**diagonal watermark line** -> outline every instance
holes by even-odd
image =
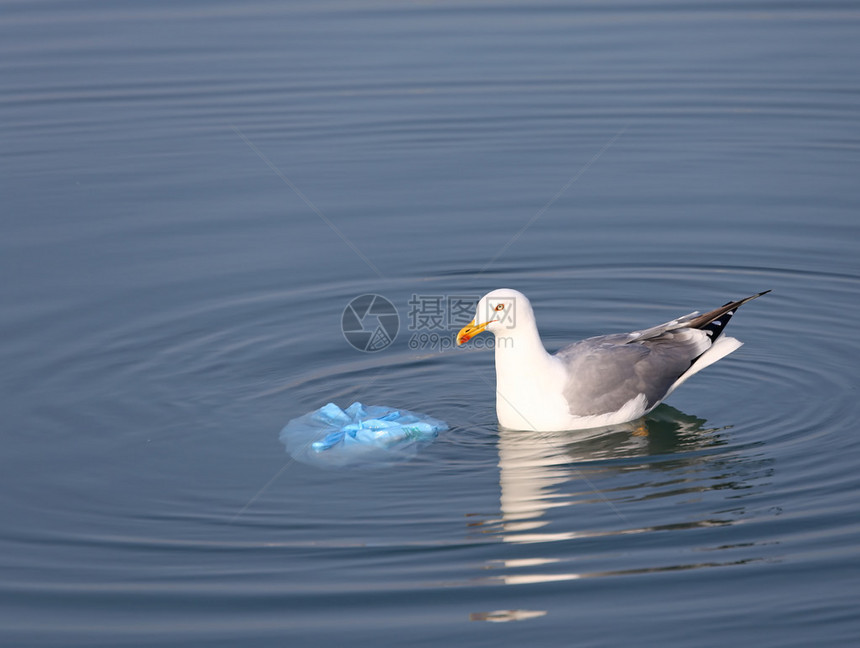
[[[268,490],[271,486],[285,471],[295,460],[291,457],[272,478],[251,497],[248,501],[229,521],[231,525],[240,517],[245,513],[262,494]]]
[[[629,127],[629,122],[617,133],[596,153],[591,158],[577,173],[572,176],[558,192],[536,213],[522,227],[481,269],[478,274],[482,274],[520,238],[565,192],[608,150]]]
[[[245,136],[239,128],[232,126],[232,130],[270,169],[276,175],[340,238],[379,278],[386,278],[379,269],[318,207],[279,169]]]
[[[592,491],[622,520],[627,524],[629,521],[595,484],[578,468],[574,466],[570,466],[571,470],[579,479],[583,480]],[[502,392],[496,387],[496,394],[507,402],[521,417],[525,421],[529,423],[535,431],[537,427],[530,423],[528,420]],[[472,367],[473,372],[477,374],[488,386],[493,387],[492,383],[478,370]],[[557,449],[542,437],[537,436],[543,443],[555,450]]]

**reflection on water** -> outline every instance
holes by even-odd
[[[548,613],[542,610],[519,610],[497,610],[489,612],[481,612],[471,613],[469,616],[470,621],[483,621],[496,623],[514,621],[518,621],[542,617]]]
[[[700,461],[697,451],[719,443],[716,429],[704,429],[705,420],[684,414],[664,404],[649,417],[625,424],[589,430],[586,437],[563,432],[524,434],[520,431],[500,430],[498,446],[501,496],[501,538],[507,542],[541,542],[581,536],[583,532],[535,532],[550,525],[544,514],[551,508],[570,506],[584,499],[601,499],[620,519],[626,520],[612,501],[618,498],[617,492],[611,497],[599,489],[592,481],[602,473],[652,467],[676,470],[680,463]],[[571,481],[583,482],[586,490],[576,493],[563,493],[556,487]],[[644,458],[645,464],[631,464],[628,459]],[[675,454],[671,462],[653,460]]]
[[[731,525],[742,519],[744,507],[725,503],[736,496],[719,493],[717,507],[702,505],[703,494],[727,490],[742,492],[750,488],[753,481],[770,475],[769,461],[744,460],[731,450],[721,433],[727,428],[709,428],[703,420],[663,404],[647,417],[627,424],[587,431],[587,436],[562,432],[540,433],[500,430],[498,443],[501,517],[474,525],[482,532],[496,535],[502,542],[520,545],[545,545],[547,554],[561,543],[599,537],[604,545],[610,539],[662,531],[679,531]],[[747,563],[756,558],[732,556],[724,561],[702,560],[700,555],[685,561],[624,565],[615,560],[613,569],[570,570],[570,552],[563,549],[564,559],[548,555],[497,559],[487,562],[486,569],[511,572],[491,577],[489,581],[509,585],[573,580],[588,577],[655,572]],[[653,502],[667,498],[678,500],[678,519],[666,519],[665,503],[655,507]],[[598,516],[605,522],[600,528],[576,528],[577,520],[593,520]],[[590,508],[587,516],[563,510],[573,506]],[[719,546],[699,548],[729,550],[737,547]],[[582,562],[585,558],[577,555],[575,561]],[[655,510],[661,519],[654,520]]]

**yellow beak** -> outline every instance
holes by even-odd
[[[465,326],[458,332],[456,340],[458,346],[461,345],[480,333],[484,331],[491,322],[487,322],[480,324],[476,324],[474,319],[469,324]]]

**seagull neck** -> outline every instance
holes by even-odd
[[[495,351],[497,366],[509,366],[523,372],[526,367],[533,367],[537,361],[549,362],[552,358],[547,352],[541,340],[536,326],[522,329],[512,329],[506,333],[500,332],[496,334]]]

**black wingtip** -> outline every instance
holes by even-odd
[[[730,301],[725,303],[723,307],[732,305],[734,309],[735,308],[740,307],[739,306],[759,297],[772,292],[772,288],[764,291],[757,293],[743,299],[734,302]]]
[[[771,292],[771,288],[767,290],[736,301],[728,302],[721,307],[703,315],[691,321],[689,325],[692,328],[697,328],[706,332],[714,340],[721,335],[729,321],[740,306],[754,299]]]

